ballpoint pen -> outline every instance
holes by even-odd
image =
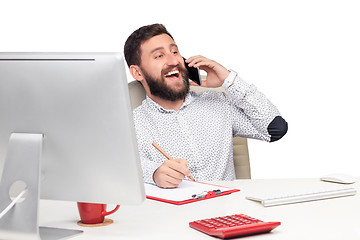
[[[168,160],[172,160],[173,158],[164,151],[159,145],[154,142],[151,144],[164,155]],[[192,175],[189,175],[188,178],[193,181],[195,181],[195,180]]]

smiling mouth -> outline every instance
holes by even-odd
[[[165,77],[168,79],[178,79],[180,75],[180,74],[179,70],[173,70],[165,74]]]

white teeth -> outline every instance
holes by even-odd
[[[169,72],[165,75],[168,76],[175,74],[179,74],[179,71],[178,70],[174,70],[174,71]]]

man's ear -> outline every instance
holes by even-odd
[[[132,65],[129,67],[130,73],[133,77],[135,79],[141,82],[144,78],[144,77],[140,68],[138,65]]]

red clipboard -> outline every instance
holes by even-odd
[[[172,204],[179,205],[205,200],[230,194],[241,190],[227,187],[211,184],[200,182],[195,182],[187,180],[183,180],[183,182],[177,188],[171,189],[163,189],[153,185],[149,184],[145,184],[146,197],[149,199],[160,201]],[[155,191],[149,191],[149,189],[153,190]],[[177,194],[180,196],[175,196]]]

